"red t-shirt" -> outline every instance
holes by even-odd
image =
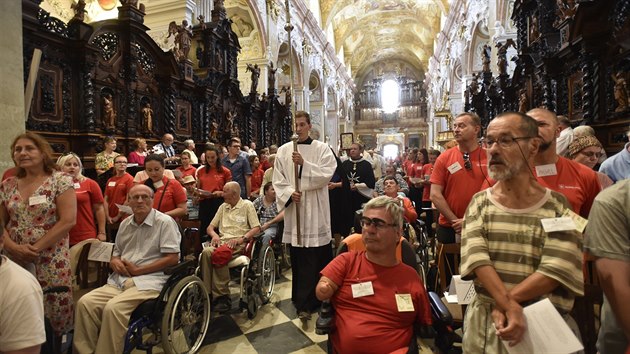
[[[172,210],[176,208],[178,204],[184,203],[188,200],[184,189],[179,182],[175,180],[171,180],[164,176],[162,180],[163,185],[159,188],[156,188],[153,204],[153,208],[160,211],[164,213]],[[162,200],[160,205],[161,198]],[[162,198],[162,194],[164,197]]]
[[[251,190],[253,191],[260,190],[262,186],[262,182],[264,175],[264,171],[263,169],[259,167],[259,168],[253,171],[251,177]],[[260,195],[263,192],[259,192]]]
[[[263,171],[265,171],[269,168],[272,167],[272,166],[268,160],[269,159],[264,159],[266,160],[261,161],[261,169],[262,167]]]
[[[466,170],[463,154],[458,147],[454,147],[441,154],[437,159],[430,177],[431,184],[439,185],[443,187],[443,195],[451,211],[459,218],[463,218],[467,207],[474,194],[481,190],[483,182],[488,178],[487,165],[487,155],[485,150],[479,147],[473,151],[469,153],[471,165],[471,170]],[[446,227],[451,227],[451,223],[440,213],[439,224]]]
[[[137,151],[133,151],[129,154],[128,159],[128,163],[137,163],[139,167],[140,166],[144,166],[144,163],[146,156],[141,155],[136,152]]]
[[[423,165],[421,177],[426,180],[431,176],[433,169],[433,165],[429,163]],[[424,187],[423,192],[422,201],[430,201],[430,184],[425,184]]]
[[[216,169],[210,169],[209,172],[206,172],[206,167],[202,165],[197,171],[198,187],[203,190],[209,192],[222,191],[225,184],[233,179],[230,170],[224,166],[222,166],[222,173],[218,173]]]
[[[183,173],[181,177],[183,178],[189,175],[195,177],[195,173],[197,169],[193,166],[190,166],[186,169],[183,168],[183,166],[180,166],[176,168],[176,169]]]
[[[127,194],[134,184],[133,178],[130,174],[125,172],[123,176],[119,177],[115,176],[108,179],[107,184],[105,190],[105,196],[108,202],[108,213],[111,218],[118,216],[119,211],[116,205],[117,204],[123,205],[127,199]]]
[[[74,227],[70,230],[69,234],[70,246],[86,239],[96,238],[97,232],[94,216],[95,211],[92,206],[95,204],[103,204],[103,196],[100,187],[93,179],[85,178],[82,182],[74,181],[75,185],[75,190],[77,201],[77,208],[76,223]]]
[[[587,219],[594,199],[601,189],[597,174],[589,168],[581,164],[563,157],[559,157],[557,163],[555,164],[557,173],[549,176],[537,177],[538,182],[543,186],[563,194],[571,204],[574,212]],[[536,175],[538,169],[534,168]]]
[[[331,300],[335,308],[335,319],[336,331],[332,337],[337,353],[389,353],[402,348],[407,348],[412,337],[414,323],[431,324],[431,315],[427,295],[418,275],[414,269],[402,263],[389,267],[384,267],[368,261],[364,252],[346,252],[336,257],[320,272],[340,287]],[[352,284],[371,282],[374,295],[353,298]],[[413,305],[413,311],[402,312],[398,310],[396,295],[410,295]]]

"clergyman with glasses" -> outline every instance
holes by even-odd
[[[576,296],[583,296],[583,278],[581,269],[580,232],[573,228],[558,230],[545,229],[543,221],[556,219],[564,216],[571,206],[563,195],[539,184],[531,167],[541,145],[537,122],[527,115],[516,112],[507,112],[500,115],[490,122],[484,142],[486,150],[490,177],[497,181],[495,185],[474,195],[464,216],[461,251],[462,261],[460,267],[462,279],[474,280],[477,295],[467,309],[465,320],[467,329],[463,338],[463,351],[473,353],[508,353],[502,340],[511,346],[519,343],[528,329],[522,307],[547,297],[571,328],[578,333],[576,324],[569,314]]]
[[[371,200],[365,205],[361,221],[363,242],[366,251],[342,253],[330,262],[321,272],[321,277],[316,288],[316,294],[319,300],[331,300],[335,308],[335,323],[336,329],[332,337],[334,351],[339,353],[356,352],[393,353],[404,348],[405,352],[412,338],[414,324],[431,324],[431,317],[425,290],[416,271],[411,267],[399,261],[396,256],[396,248],[401,239],[403,220],[403,211],[398,202],[388,196],[381,196]]]
[[[487,180],[487,159],[485,151],[478,145],[478,138],[482,129],[480,118],[474,113],[462,113],[455,117],[454,128],[454,136],[458,145],[444,152],[437,158],[430,178],[431,188],[430,197],[440,214],[436,233],[438,241],[445,244],[455,243],[461,233],[464,213],[473,195],[481,190],[483,182]]]

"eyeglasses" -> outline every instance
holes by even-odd
[[[144,200],[148,200],[152,199],[152,196],[150,195],[135,195],[131,196],[130,194],[129,198],[130,200],[137,201]]]
[[[235,148],[239,148],[239,150],[241,146],[239,145],[233,145],[229,147]]]
[[[463,156],[464,162],[464,166],[466,169],[467,170],[471,170],[472,168],[472,164],[470,160],[470,154],[468,153],[464,153]]]
[[[496,143],[498,144],[500,148],[505,149],[506,149],[512,146],[518,140],[530,139],[533,138],[528,136],[522,137],[517,137],[503,136],[496,140],[491,138],[484,138],[482,142],[484,148],[488,149],[490,148]]]
[[[587,158],[591,158],[595,157],[598,159],[604,155],[600,152],[591,152],[593,151],[586,152],[580,151],[579,153],[587,157]]]
[[[125,161],[118,161],[114,162],[114,164],[126,164],[129,162]]]
[[[383,220],[378,218],[375,218],[361,217],[360,222],[361,227],[367,227],[373,225],[378,229],[383,229],[387,227],[394,227],[398,225],[394,223],[391,224],[387,223]]]

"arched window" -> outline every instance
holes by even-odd
[[[382,83],[381,90],[381,103],[384,113],[391,113],[395,112],[398,108],[400,103],[399,94],[399,86],[397,82],[390,79]]]

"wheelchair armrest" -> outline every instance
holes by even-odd
[[[434,292],[430,291],[428,293],[429,301],[434,321],[439,322],[446,324],[452,324],[453,318],[450,312],[443,302],[438,294]]]
[[[333,332],[335,328],[334,319],[334,315],[335,311],[330,301],[326,300],[327,301],[323,301],[319,312],[319,316],[316,322],[315,328],[316,334],[321,335],[329,334]]]
[[[168,275],[178,274],[187,272],[190,268],[194,268],[195,264],[194,260],[186,260],[173,266],[167,267],[164,271],[165,274]]]

